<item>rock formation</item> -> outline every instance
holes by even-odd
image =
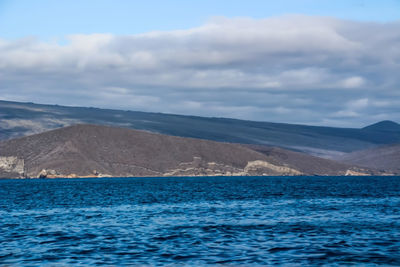
[[[4,157],[0,156],[0,175],[4,176],[5,175],[9,173],[10,175],[11,173],[13,177],[19,178],[23,178],[24,176],[24,160],[19,158],[15,156],[6,156]]]

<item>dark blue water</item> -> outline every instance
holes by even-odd
[[[365,265],[400,265],[400,177],[277,177],[199,178],[133,178],[34,180],[0,180],[0,265],[8,265],[169,265],[216,265],[220,264],[249,266],[281,264],[294,265],[348,264]]]

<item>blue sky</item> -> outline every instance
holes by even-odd
[[[76,106],[86,106],[204,116],[229,117],[252,120],[349,127],[360,127],[383,120],[400,121],[400,0],[240,0],[205,0],[199,1],[167,0],[128,1],[76,0],[0,0],[0,99],[5,100]]]
[[[148,0],[144,1],[126,0],[67,0],[63,1],[45,0],[0,0],[0,38],[7,39],[21,38],[32,35],[45,39],[56,37],[61,38],[69,34],[86,33],[84,34],[97,33],[130,34],[144,33],[150,31],[161,31],[192,28],[203,24],[211,17],[216,16],[234,17],[241,16],[256,18],[262,18],[287,14],[297,14],[327,16],[353,20],[386,22],[400,19],[400,0],[394,0],[259,0],[195,0],[191,1],[185,0]]]

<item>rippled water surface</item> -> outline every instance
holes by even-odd
[[[281,264],[294,265],[348,264],[365,265],[400,265],[400,177],[274,177],[198,178],[125,178],[91,179],[27,180],[0,180],[0,264],[21,265],[176,265],[216,265],[220,264],[249,266]]]

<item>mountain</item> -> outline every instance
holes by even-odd
[[[281,149],[275,150],[271,153],[267,154],[265,148],[250,148],[239,144],[223,143],[213,141],[178,137],[116,127],[89,125],[75,125],[42,133],[0,142],[0,176],[5,177],[80,177],[91,176],[95,177],[108,176],[149,176],[236,175],[328,175],[343,175],[350,170],[356,172],[366,172],[367,170],[352,168],[348,165],[336,163]],[[308,161],[310,165],[321,165],[321,169],[302,167],[295,162],[301,162]]]
[[[400,130],[400,124],[397,123],[392,121],[386,120],[387,121],[383,121],[367,126],[362,129],[365,130],[370,131],[391,132],[399,132]]]
[[[336,158],[339,161],[369,168],[373,168],[379,170],[384,170],[395,174],[400,175],[400,144],[395,145],[388,145],[384,146],[355,152],[344,155]]]
[[[176,136],[204,139],[222,142],[265,145],[276,146],[313,155],[329,158],[346,153],[400,142],[400,130],[396,130],[394,126],[399,124],[391,123],[390,131],[380,123],[362,129],[325,127],[252,121],[222,118],[211,118],[154,113],[78,107],[69,107],[54,105],[44,105],[4,101],[0,101],[0,140],[4,140],[80,123],[115,126],[148,131]],[[384,126],[388,124],[384,122]]]

